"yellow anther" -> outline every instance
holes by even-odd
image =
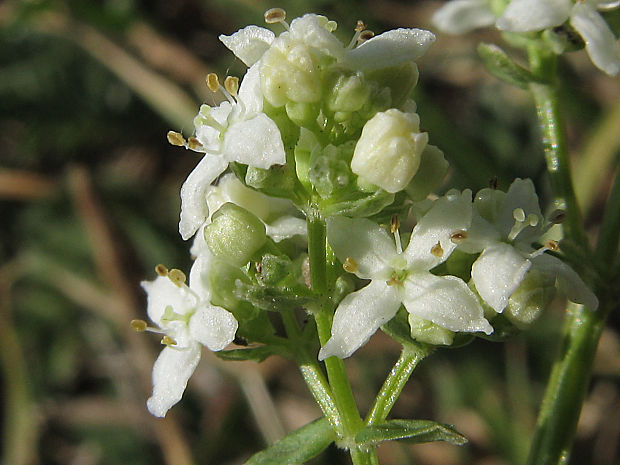
[[[281,8],[271,8],[264,13],[264,19],[267,24],[273,24],[281,22],[286,19],[286,11]]]
[[[133,319],[135,320],[131,320],[130,325],[133,330],[137,332],[143,332],[147,330],[148,325],[146,321],[138,319]]]
[[[186,141],[182,134],[179,133],[174,131],[169,131],[167,134],[167,139],[170,144],[176,146],[184,146],[186,145]]]
[[[516,221],[520,223],[525,221],[525,217],[526,218],[524,210],[521,208],[515,208],[513,211],[513,217]]]
[[[555,209],[549,216],[549,221],[554,224],[560,224],[560,223],[564,222],[567,216],[565,211],[560,209]]]
[[[370,30],[365,30],[360,33],[358,40],[359,43],[362,43],[374,37],[374,32]]]
[[[203,146],[201,142],[195,137],[190,137],[188,140],[188,148],[192,150],[196,150],[202,148]]]
[[[346,272],[353,273],[357,272],[358,268],[358,263],[351,257],[347,257],[344,263],[343,264],[343,268]]]
[[[397,214],[395,214],[391,217],[390,226],[390,232],[393,234],[398,231],[398,230],[400,227],[400,222]]]
[[[175,340],[168,336],[164,336],[161,340],[161,344],[169,347],[172,346],[176,346],[177,344],[177,342]]]
[[[438,241],[431,249],[431,254],[438,258],[440,258],[443,256],[444,252],[440,242]]]
[[[544,243],[544,247],[549,250],[555,252],[559,250],[559,246],[557,242],[553,240],[548,240]]]
[[[463,242],[467,239],[468,235],[466,231],[462,230],[456,230],[451,233],[450,238],[452,242],[458,244]]]
[[[209,73],[206,77],[206,83],[208,88],[213,92],[219,91],[220,85],[218,76],[214,73]]]
[[[160,276],[164,277],[168,276],[168,271],[167,267],[162,264],[158,264],[155,268],[155,272]]]
[[[168,278],[169,278],[171,282],[180,287],[182,285],[186,282],[186,276],[181,270],[177,269],[171,269],[168,273]]]
[[[396,273],[393,273],[393,274],[387,282],[386,280],[386,284],[389,286],[401,285],[403,284],[401,280],[399,278]]]
[[[367,27],[362,20],[357,20],[357,23],[355,29],[354,27],[355,32],[362,32]]]
[[[227,76],[224,82],[224,87],[232,96],[236,96],[238,92],[239,86],[239,78],[234,76]]]

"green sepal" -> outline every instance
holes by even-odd
[[[499,47],[493,44],[480,43],[477,48],[478,53],[488,71],[497,78],[520,88],[527,89],[530,83],[536,80],[534,76],[526,69],[518,65]]]
[[[252,456],[244,465],[295,465],[304,463],[316,456],[324,450],[336,439],[336,435],[327,419],[323,417],[312,422],[290,433],[266,449]]]
[[[376,214],[382,211],[387,206],[392,204],[394,200],[395,195],[380,189],[372,194],[360,198],[349,200],[345,200],[338,202],[324,202],[320,204],[320,210],[325,217],[339,215],[351,217],[368,217]]]
[[[355,441],[358,446],[372,446],[384,441],[393,440],[402,440],[413,444],[426,442],[443,441],[456,445],[463,445],[468,442],[467,438],[458,432],[450,425],[439,423],[429,420],[402,420],[396,419],[381,423],[367,426],[358,433],[355,437]]]
[[[226,350],[214,352],[217,357],[223,360],[230,361],[251,361],[259,363],[273,355],[279,355],[285,358],[291,359],[292,355],[288,349],[282,346],[274,345],[268,345],[250,348]]]

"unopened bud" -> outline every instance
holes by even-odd
[[[390,109],[385,112],[379,112],[365,124],[361,136],[356,145],[351,163],[351,168],[353,172],[385,190],[390,193],[395,193],[405,188],[419,168],[422,153],[428,141],[428,133],[419,133],[419,116],[414,113],[406,113],[396,109]]]

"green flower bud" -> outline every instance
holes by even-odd
[[[378,113],[368,121],[362,130],[362,134],[356,145],[351,165],[353,172],[391,193],[397,192],[405,188],[419,168],[422,152],[428,142],[428,133],[419,133],[419,116],[414,113],[406,113],[396,109],[391,109]]]
[[[343,144],[342,146],[336,147],[332,145],[325,147],[321,155],[316,158],[309,171],[309,180],[322,198],[328,198],[337,192],[347,187],[352,182],[354,177],[349,166],[349,162],[352,150],[352,144]]]
[[[245,177],[245,183],[249,186],[271,196],[286,198],[291,198],[295,185],[295,174],[290,164],[284,165],[275,165],[268,169],[264,169],[248,166]]]
[[[543,310],[547,307],[554,296],[555,292],[554,279],[544,275],[533,268],[529,271],[519,287],[512,295],[504,312],[505,317],[518,328],[523,330],[529,327],[539,316]]]
[[[316,121],[320,111],[320,108],[318,104],[289,101],[285,104],[286,113],[289,119],[297,125],[301,127],[308,127],[312,128],[318,125]]]
[[[328,110],[335,112],[353,112],[358,111],[367,103],[370,93],[370,88],[366,85],[363,74],[364,73],[339,70],[332,70],[326,81],[327,94],[326,98]]]
[[[260,270],[259,277],[263,284],[270,285],[274,285],[276,284],[289,275],[289,268],[291,265],[291,261],[288,257],[282,256],[278,256],[271,254],[264,254],[260,263]]]
[[[366,79],[375,81],[381,87],[389,89],[391,100],[391,106],[398,107],[409,98],[413,89],[416,85],[418,81],[419,75],[418,69],[415,63],[411,62],[407,62],[399,65],[372,71],[366,73]]]
[[[266,240],[266,233],[264,224],[254,215],[248,211],[232,203],[226,203],[213,215],[211,223],[205,227],[205,240],[210,250],[219,259],[234,266],[242,266],[249,262],[253,254],[260,249]]]
[[[429,321],[410,314],[408,315],[409,323],[411,330],[411,337],[420,342],[435,345],[451,345],[454,339],[454,333]]]

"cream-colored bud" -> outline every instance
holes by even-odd
[[[420,132],[418,115],[414,113],[408,113],[395,109],[390,109],[384,112],[379,112],[365,124],[361,136],[356,145],[351,164],[352,171],[359,176],[391,193],[395,193],[405,188],[419,168],[422,153],[428,141],[428,133]]]

